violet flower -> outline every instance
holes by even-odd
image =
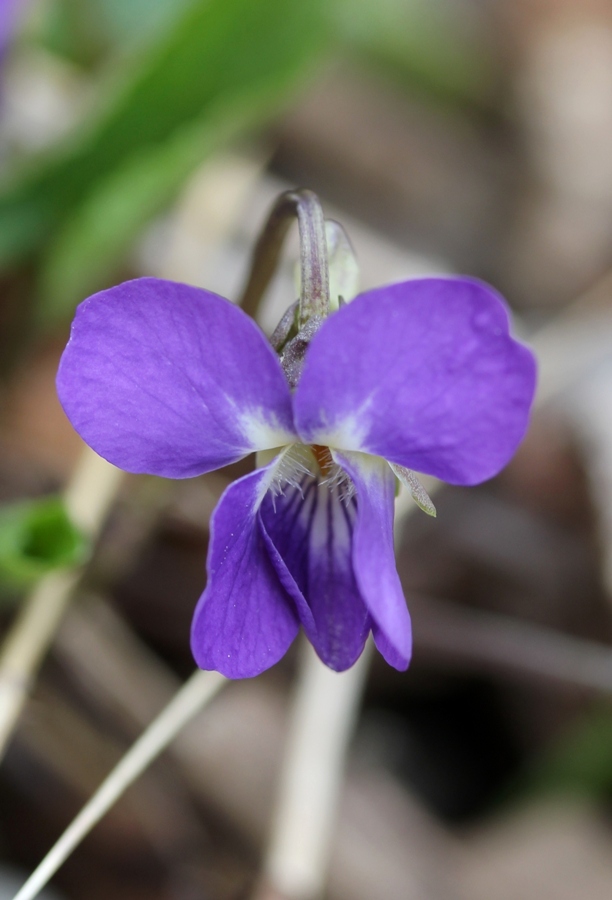
[[[127,471],[176,478],[193,477],[238,461],[254,451],[267,451],[267,463],[228,486],[213,515],[207,565],[209,580],[193,617],[192,646],[197,665],[236,678],[254,676],[280,660],[302,626],[321,659],[334,670],[345,670],[358,659],[370,630],[380,652],[393,667],[406,669],[411,655],[411,624],[394,561],[393,525],[396,476],[409,481],[413,469],[457,485],[472,485],[493,477],[511,458],[526,430],[535,381],[535,365],[531,352],[510,337],[507,311],[501,298],[485,284],[466,278],[425,278],[370,290],[325,319],[309,345],[297,386],[292,391],[276,353],[253,321],[234,304],[203,289],[145,277],[101,292],[80,304],[58,374],[58,393],[69,419],[86,442],[107,460]]]
[[[2,61],[19,24],[22,12],[26,5],[26,0],[0,0],[0,61]]]

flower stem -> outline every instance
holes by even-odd
[[[248,314],[255,317],[261,299],[277,267],[283,243],[292,222],[297,216],[300,238],[301,270],[301,290],[298,319],[300,328],[313,316],[327,317],[329,310],[329,277],[327,248],[324,217],[320,202],[314,192],[304,189],[282,193],[276,200],[254,249],[249,277],[239,303]]]
[[[316,195],[308,190],[302,190],[297,193],[299,199],[297,211],[300,239],[301,269],[301,290],[299,312],[299,326],[302,327],[311,317],[318,316],[325,318],[329,313],[329,275],[324,216],[320,203]]]
[[[77,846],[127,789],[168,745],[181,730],[214,696],[228,680],[217,673],[197,670],[190,678],[115,767],[15,896],[13,900],[33,900],[49,881]]]

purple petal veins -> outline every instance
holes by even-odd
[[[236,461],[253,450],[283,445],[294,439],[290,391],[276,355],[252,320],[227,300],[195,287],[149,278],[132,281],[90,297],[79,306],[57,378],[58,393],[66,414],[83,439],[104,458],[127,471],[180,478],[198,475]]]
[[[295,425],[305,443],[322,443],[339,449],[369,452],[410,469],[430,474],[454,484],[474,484],[493,476],[508,462],[525,433],[535,386],[535,364],[531,353],[508,335],[508,314],[501,298],[488,286],[470,279],[428,278],[392,285],[363,294],[326,321],[312,341],[294,399]]]
[[[370,627],[370,618],[357,584],[353,563],[353,538],[358,502],[347,479],[337,481],[326,478],[319,472],[312,452],[306,447],[299,445],[293,448],[295,473],[279,486],[279,492],[268,491],[264,499],[260,511],[261,526],[271,558],[281,582],[294,601],[306,634],[321,658],[330,667],[340,672],[351,666],[362,652]]]

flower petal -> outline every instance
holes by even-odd
[[[452,484],[474,484],[493,476],[508,462],[526,431],[535,384],[535,362],[529,350],[508,336],[508,314],[501,298],[485,284],[466,278],[429,278],[400,283],[363,294],[331,316],[312,340],[294,399],[295,424],[302,440],[348,450],[362,450],[410,469],[434,475]]]
[[[376,623],[373,623],[372,630],[373,639],[376,647],[388,664],[400,671],[405,671],[409,664],[411,656],[411,651],[406,657],[406,654],[399,653],[392,642],[388,640],[386,636]]]
[[[279,446],[292,440],[291,394],[277,358],[254,322],[227,300],[199,288],[146,277],[125,283],[90,297],[79,306],[56,380],[60,399],[73,426],[90,446],[109,461],[126,470],[178,478],[194,476],[238,460],[253,450]]]
[[[371,623],[353,573],[352,544],[356,510],[354,498],[347,498],[341,485],[321,482],[317,475],[302,471],[300,479],[292,484],[286,483],[281,494],[268,493],[262,503],[260,511],[261,526],[273,564],[283,585],[294,601],[307,636],[324,663],[337,671],[342,671],[352,666],[363,650]]]
[[[357,452],[334,452],[333,457],[349,474],[356,488],[357,512],[353,538],[353,567],[361,594],[374,622],[373,633],[378,648],[389,664],[401,670],[406,669],[411,658],[412,638],[410,619],[396,567],[393,538],[395,480],[389,465],[380,458]]]
[[[227,488],[213,514],[207,564],[208,582],[194,614],[191,637],[192,651],[198,665],[204,669],[214,669],[231,678],[253,677],[273,665],[285,654],[297,633],[299,625],[292,602],[283,588],[269,558],[257,521],[257,513],[262,495],[268,488],[271,466],[242,477]]]

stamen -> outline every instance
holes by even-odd
[[[311,445],[312,452],[317,462],[322,475],[325,477],[329,474],[334,465],[334,462],[332,458],[331,453],[328,447],[320,445]]]

